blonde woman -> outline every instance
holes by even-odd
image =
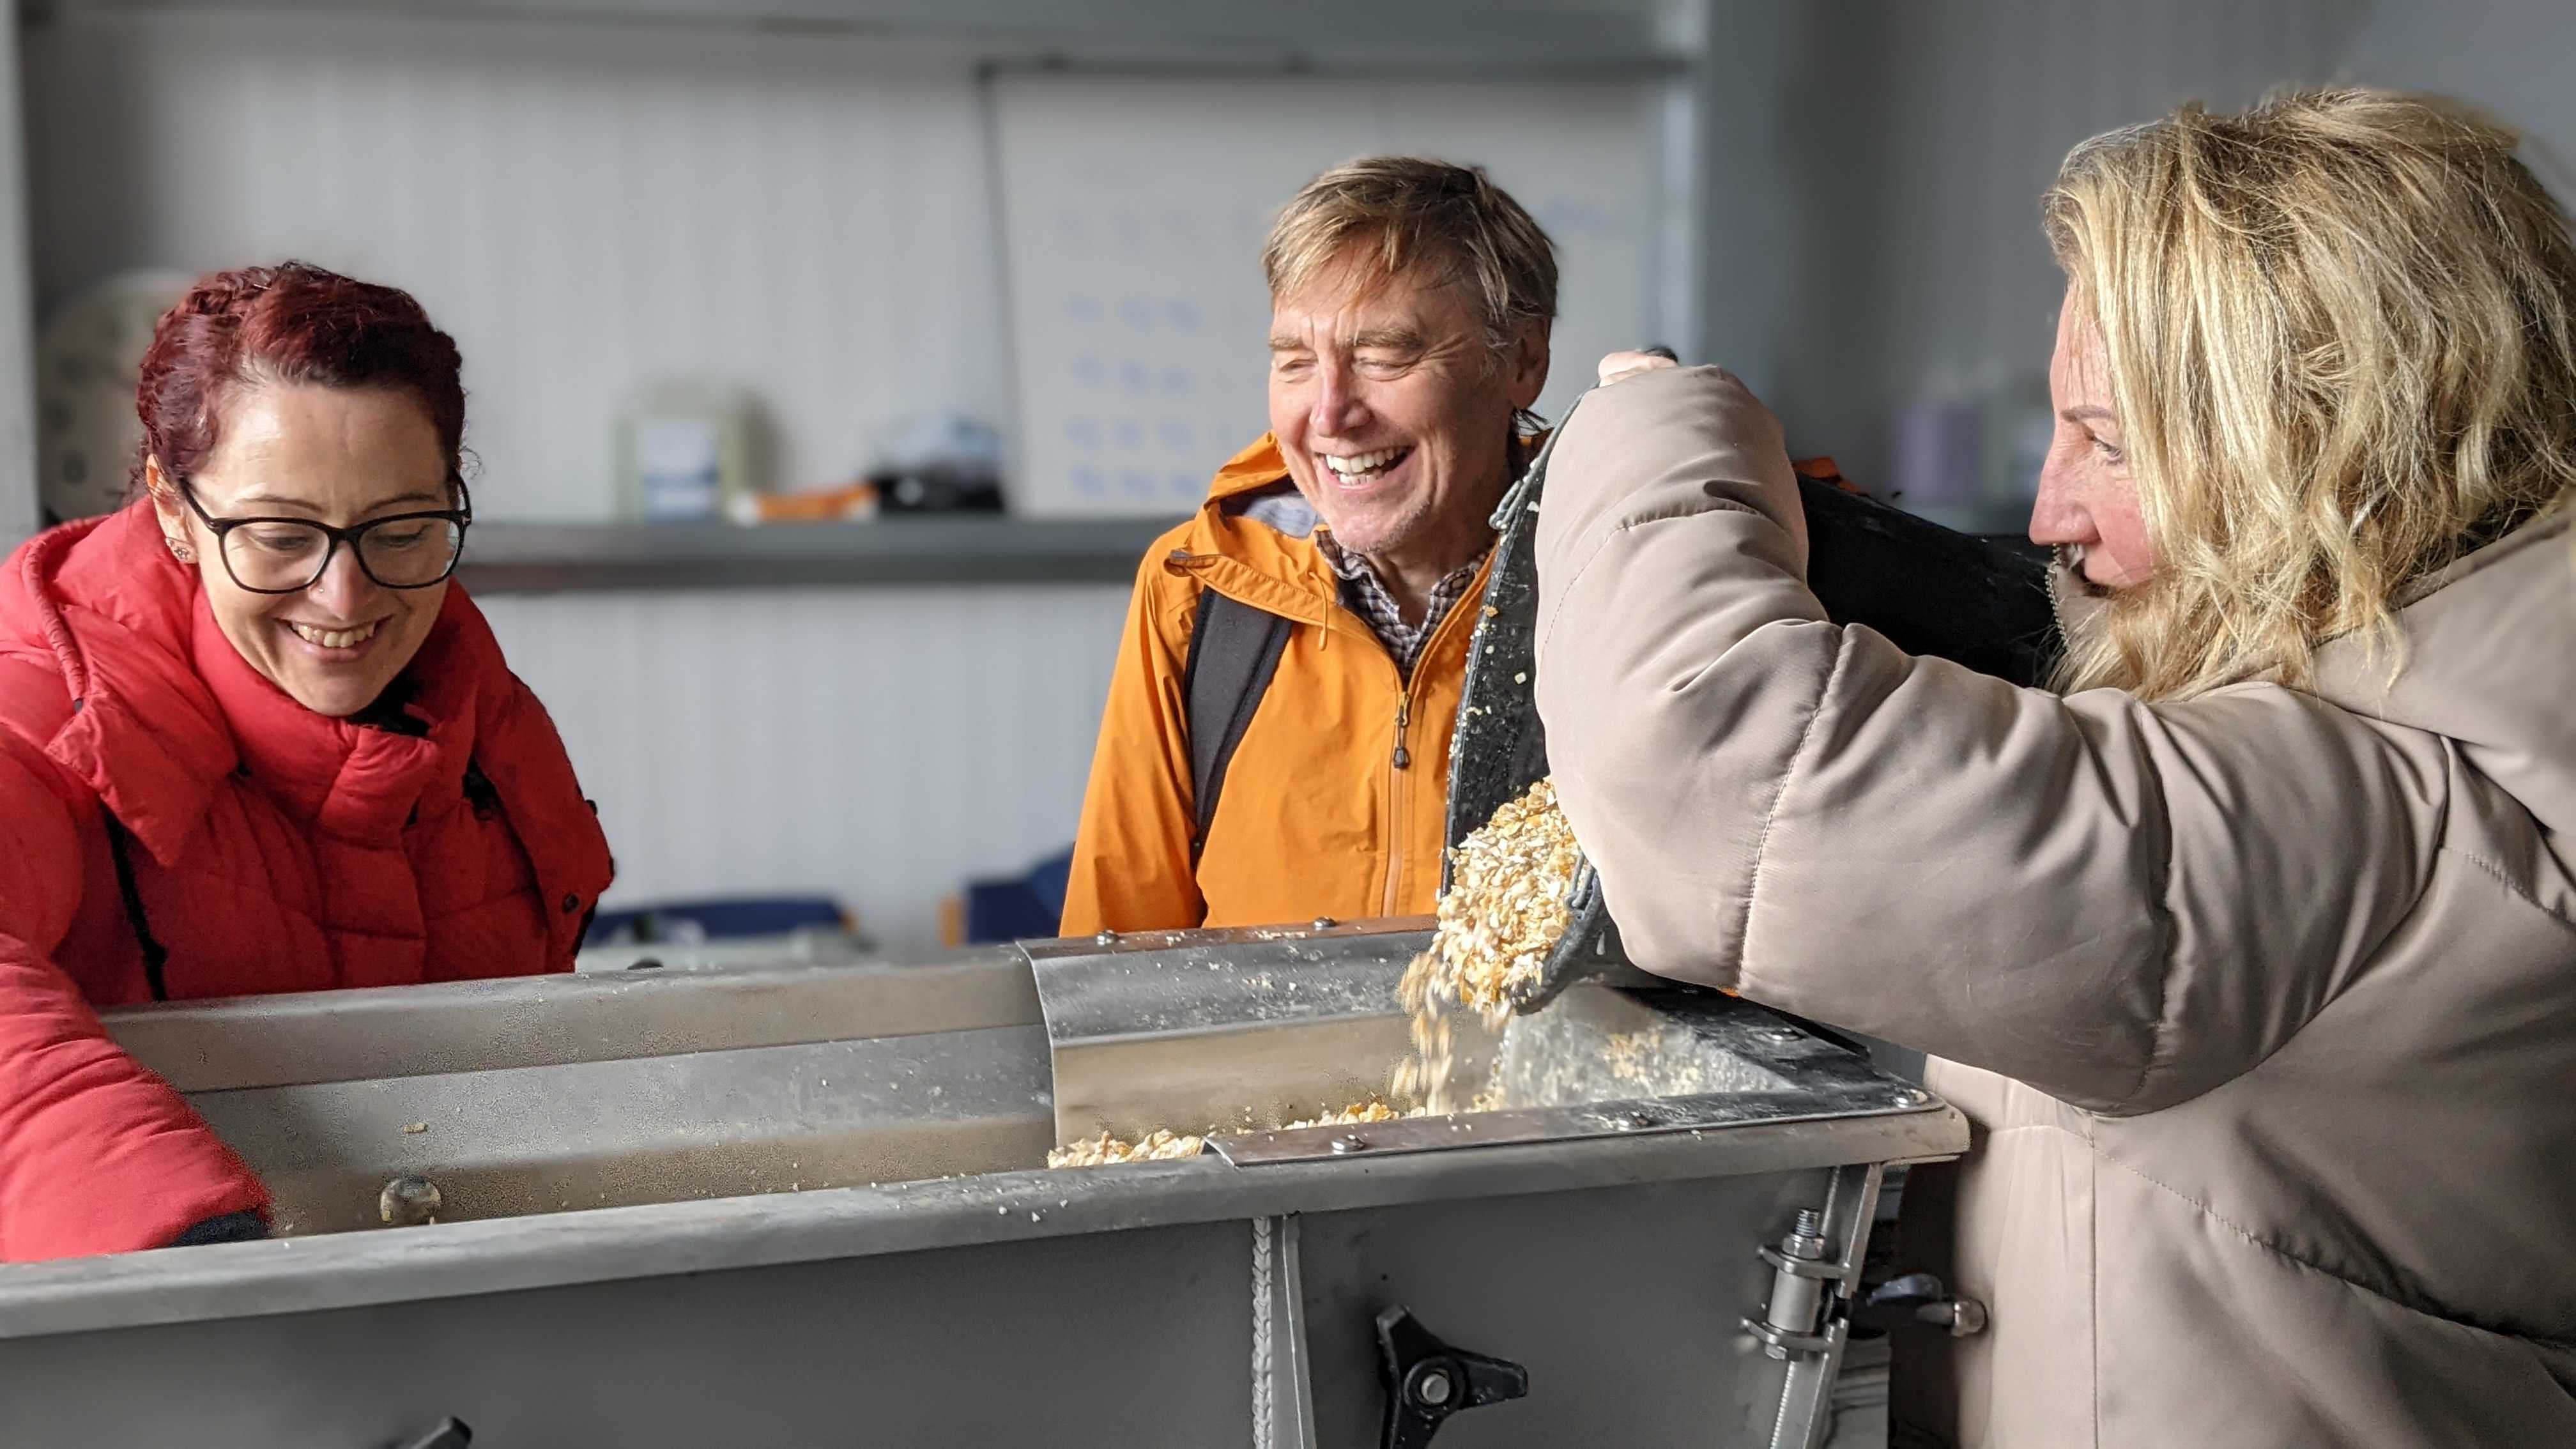
[[[2050,378],[2059,420],[2031,532],[2059,549],[2070,648],[2063,694],[2015,688],[1828,623],[1804,584],[1800,510],[1775,421],[1730,375],[1618,354],[1559,442],[1540,529],[1539,700],[1560,795],[1640,963],[1929,1051],[1933,1084],[1979,1128],[1957,1183],[1950,1278],[1993,1316],[1937,1376],[1946,1439],[2006,1446],[2576,1444],[2576,891],[2560,833],[2576,823],[2576,585],[2560,501],[2576,477],[2576,260],[2564,219],[2494,126],[2420,98],[2345,89],[2293,95],[2236,116],[2189,110],[2079,146],[2045,202],[2045,226],[2070,283]]]

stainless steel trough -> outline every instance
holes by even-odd
[[[1816,1444],[1883,1165],[1958,1154],[1967,1134],[1956,1112],[1793,1023],[1724,997],[1582,988],[1481,1051],[1505,1069],[1502,1111],[1341,1129],[1271,1130],[1379,1087],[1406,1042],[1392,987],[1423,931],[1396,925],[1038,943],[901,966],[850,964],[649,971],[166,1006],[113,1014],[119,1039],[180,1087],[276,1191],[281,1240],[0,1269],[0,1445],[371,1446],[429,1444],[451,1417],[481,1446],[914,1444],[1175,1445],[1483,1445]],[[1239,1127],[1194,1160],[1050,1171],[1052,1144],[1100,1129]],[[382,1227],[379,1196],[406,1176],[436,1185],[439,1222]],[[1523,1372],[1527,1393],[1448,1418],[1488,1359]],[[1806,1210],[1817,1248],[1783,1255]]]

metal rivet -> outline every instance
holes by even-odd
[[[1107,946],[1116,943],[1119,938],[1117,931],[1104,929],[1096,934],[1094,938],[1096,944]]]
[[[1631,1110],[1620,1115],[1620,1121],[1623,1126],[1629,1128],[1648,1128],[1659,1125],[1659,1119],[1651,1113],[1643,1110]]]
[[[1334,918],[1327,916],[1318,916],[1313,920],[1311,928],[1316,931],[1324,931],[1332,929],[1338,924]]]
[[[1445,1371],[1434,1369],[1419,1375],[1416,1386],[1416,1395],[1422,1403],[1436,1407],[1448,1402],[1453,1392],[1453,1382]]]
[[[643,971],[658,970],[664,968],[664,962],[657,958],[645,957],[632,962],[626,969],[632,971]]]
[[[419,1176],[402,1176],[389,1181],[381,1192],[379,1204],[381,1221],[390,1226],[416,1226],[433,1222],[443,1207],[443,1194],[434,1182]]]
[[[577,895],[568,893],[562,898],[561,907],[563,913],[569,915],[575,913],[579,907],[579,900]]]
[[[1898,1093],[1899,1102],[1906,1105],[1926,1105],[1933,1099],[1927,1091],[1917,1088],[1907,1088]]]
[[[1346,1135],[1330,1140],[1329,1151],[1336,1155],[1347,1155],[1367,1151],[1371,1145],[1366,1138],[1355,1135]]]

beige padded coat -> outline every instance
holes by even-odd
[[[1952,1439],[1966,1446],[2576,1445],[2576,884],[2560,845],[2576,814],[2576,578],[2562,521],[2528,526],[2412,589],[2401,613],[2412,661],[2397,680],[2355,640],[2327,645],[2312,693],[2256,682],[2161,706],[2106,689],[2062,698],[1900,652],[1868,629],[1831,626],[1803,583],[1804,529],[1777,422],[1733,377],[1704,367],[1645,373],[1589,395],[1558,441],[1539,527],[1538,700],[1560,796],[1640,964],[1931,1052],[1932,1082],[1978,1129],[1959,1182],[1952,1275],[1992,1309],[1991,1330],[1956,1350]]]

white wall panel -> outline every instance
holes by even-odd
[[[513,665],[553,712],[588,793],[598,800],[620,871],[610,904],[725,893],[828,891],[857,908],[880,939],[909,945],[937,939],[936,902],[970,875],[1009,873],[1071,841],[1127,597],[1121,587],[1071,585],[500,597],[481,600]]]
[[[853,37],[476,20],[77,11],[27,32],[26,68],[39,306],[119,268],[152,264],[201,269],[295,256],[411,289],[461,344],[471,396],[469,440],[485,464],[477,506],[488,518],[607,518],[613,418],[635,387],[665,377],[706,377],[749,385],[778,425],[776,482],[794,487],[848,477],[887,424],[909,412],[954,408],[1006,422],[981,132],[971,78],[954,55]]]
[[[1536,409],[1558,417],[1593,376],[1575,362],[1649,339],[1658,311],[1648,259],[1651,151],[1649,91],[1637,82],[1443,78],[1392,85],[1377,77],[1156,77],[1042,72],[1001,75],[995,93],[1001,203],[1013,307],[1011,348],[1020,391],[1019,506],[1037,514],[1150,515],[1186,510],[1204,496],[1210,465],[1263,432],[1270,304],[1257,258],[1276,211],[1315,174],[1359,155],[1423,154],[1486,168],[1552,235],[1561,272],[1554,340],[1560,361]]]

